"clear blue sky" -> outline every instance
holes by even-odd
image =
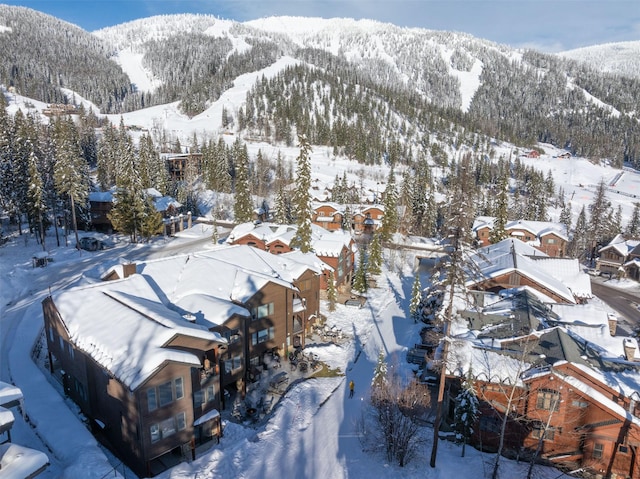
[[[550,52],[559,51],[602,43],[640,40],[640,0],[373,0],[142,0],[5,0],[4,3],[32,8],[75,24],[89,31],[153,15],[177,13],[201,13],[212,14],[222,18],[243,21],[274,15],[285,15],[331,17],[369,18],[402,26],[464,32],[483,38],[517,47],[530,47]]]

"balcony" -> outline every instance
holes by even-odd
[[[306,310],[306,300],[302,298],[294,298],[292,307],[294,313],[298,313],[303,311]]]

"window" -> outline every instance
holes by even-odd
[[[183,378],[181,377],[162,384],[156,387],[153,387],[147,390],[148,411],[152,411],[160,407],[166,406],[176,400],[182,399],[184,396],[184,385]]]
[[[557,411],[559,410],[560,396],[559,392],[554,390],[546,389],[540,389],[537,393],[537,397],[536,408],[542,410]]]
[[[595,459],[601,459],[603,455],[603,451],[604,445],[601,443],[595,443],[594,446],[592,456]]]
[[[204,391],[200,390],[199,391],[195,391],[193,392],[194,402],[194,408],[198,408],[201,407],[204,402]]]
[[[620,445],[618,449],[620,453],[628,453],[628,446],[624,445]]]
[[[556,239],[554,238],[548,238],[547,240],[547,244],[554,244],[556,243]]]
[[[255,345],[263,343],[269,340],[274,338],[275,334],[275,327],[272,326],[268,328],[260,330],[256,332],[252,333],[252,345],[256,346]]]
[[[175,388],[176,400],[183,398],[184,396],[183,380],[180,376],[180,378],[175,379]]]
[[[544,426],[538,424],[533,426],[532,436],[537,439],[540,439],[544,433],[543,439],[546,440],[553,441],[555,436],[555,428],[550,427],[544,430]]]
[[[162,384],[158,386],[158,390],[159,404],[161,407],[170,404],[173,400],[173,396],[172,383],[170,380],[169,382]]]
[[[60,336],[58,337],[59,341],[60,348],[64,353],[64,341],[62,337],[63,336]]]
[[[147,390],[147,394],[148,410],[151,411],[156,410],[158,406],[157,403],[157,397],[155,388],[152,388]]]
[[[215,391],[213,386],[208,386],[206,389],[206,400],[207,402],[211,402],[215,401]]]
[[[152,424],[150,427],[151,442],[157,442],[160,438],[160,432],[159,425],[157,424]]]
[[[588,403],[584,401],[577,400],[573,400],[572,403],[572,405],[573,407],[584,408],[588,407]]]
[[[73,360],[75,359],[74,350],[73,346],[69,343],[68,345],[69,355],[72,361]]]
[[[269,302],[271,303],[265,304],[252,309],[252,313],[253,319],[259,319],[270,316],[274,314],[274,302]]]
[[[176,422],[178,431],[179,430],[184,430],[186,427],[186,416],[185,412],[180,412],[176,417]]]
[[[235,370],[241,368],[242,364],[242,356],[238,355],[224,361],[225,371],[227,373],[231,373]]]
[[[54,341],[54,335],[53,328],[49,327],[48,330],[50,343]]]
[[[226,331],[223,335],[223,336],[226,340],[227,338],[228,344],[232,344],[237,342],[240,341],[240,337],[239,333],[237,329],[233,329],[233,330]]]
[[[160,423],[160,427],[161,437],[164,438],[168,437],[176,433],[176,422],[173,416],[165,420]]]

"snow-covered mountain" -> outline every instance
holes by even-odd
[[[302,128],[313,143],[339,149],[362,162],[379,161],[394,144],[404,145],[403,155],[426,154],[434,136],[457,149],[462,145],[474,148],[495,138],[528,148],[542,141],[595,160],[606,159],[620,166],[625,161],[635,164],[640,161],[640,127],[635,116],[640,109],[640,79],[621,77],[560,56],[517,50],[465,34],[394,26],[369,20],[272,17],[242,23],[205,15],[182,14],[151,17],[99,30],[90,35],[95,44],[88,55],[86,36],[69,27],[64,40],[48,32],[61,26],[58,20],[32,10],[0,5],[0,45],[15,53],[13,57],[0,59],[0,84],[15,87],[20,94],[45,102],[71,101],[61,90],[66,87],[97,106],[102,113],[119,114],[178,102],[180,112],[193,119],[214,108],[241,134],[272,143],[289,143]],[[219,102],[241,77],[269,69],[270,77],[256,77],[242,105],[230,111]],[[88,78],[85,58],[93,57],[101,51],[100,72]],[[50,52],[35,63],[33,47],[46,39]],[[77,53],[62,65],[58,59],[67,59],[69,50]]]
[[[558,55],[562,57],[586,63],[597,69],[606,72],[615,73],[631,77],[640,78],[640,41],[611,43],[581,48],[559,53]]]

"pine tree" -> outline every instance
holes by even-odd
[[[378,356],[372,379],[371,385],[373,389],[377,389],[383,386],[387,381],[388,370],[384,350],[381,349]]]
[[[489,238],[490,243],[494,244],[499,242],[508,237],[505,227],[508,219],[508,194],[507,196],[508,183],[506,175],[502,175],[498,184],[498,193],[495,220]]]
[[[369,246],[368,265],[368,269],[369,273],[374,274],[380,274],[381,270],[382,260],[382,248],[380,238],[380,234],[376,232],[373,234],[372,239]]]
[[[108,216],[114,228],[122,233],[129,235],[132,243],[138,242],[143,222],[147,215],[145,194],[142,185],[142,179],[138,173],[135,154],[132,141],[128,134],[122,120],[117,135],[117,142],[115,146],[117,155],[117,165],[115,182],[116,188],[114,195],[114,204]]]
[[[571,241],[570,240],[569,246],[570,256],[578,258],[583,261],[586,257],[587,253],[588,238],[587,240],[588,229],[586,217],[585,207],[583,206],[578,216]]]
[[[357,293],[363,294],[367,291],[368,287],[367,278],[367,263],[365,257],[366,253],[364,248],[359,248],[358,264],[355,273],[353,283],[353,288]]]
[[[328,275],[327,282],[327,297],[329,304],[329,311],[335,311],[336,307],[337,297],[337,292],[336,288],[334,272],[330,271]]]
[[[28,212],[29,166],[30,158],[37,142],[34,123],[29,124],[28,118],[24,116],[21,110],[18,110],[14,116],[13,143],[12,151],[13,157],[11,163],[12,198],[13,212],[18,217],[18,225],[20,234],[22,234],[20,217]]]
[[[311,147],[305,135],[303,133],[299,138],[300,153],[296,161],[297,165],[296,174],[296,188],[293,201],[294,212],[297,228],[296,234],[291,241],[291,246],[299,249],[304,253],[312,251],[312,233],[311,224],[312,207],[310,190],[311,186],[311,170],[310,157]]]
[[[457,439],[462,442],[462,448],[461,457],[465,457],[465,449],[469,438],[473,432],[473,427],[479,414],[479,402],[473,386],[472,374],[470,369],[468,375],[459,393],[456,398],[456,404],[454,412],[454,422],[457,433],[456,434]]]
[[[447,226],[450,245],[448,260],[444,265],[446,272],[446,286],[448,290],[448,303],[445,314],[443,327],[444,339],[442,343],[440,378],[437,401],[430,465],[433,469],[436,465],[437,452],[444,397],[444,391],[449,343],[448,339],[451,322],[453,318],[453,306],[456,290],[464,285],[468,273],[467,269],[475,267],[468,259],[468,253],[471,248],[471,226],[475,214],[473,200],[474,180],[471,165],[471,154],[463,156],[456,169],[455,181],[451,189],[448,202],[449,212],[449,218]]]
[[[161,232],[162,231],[163,223],[162,215],[156,210],[152,197],[148,196],[144,200],[144,206],[140,221],[140,234],[145,241],[147,241],[153,236]]]
[[[398,229],[399,220],[397,208],[398,202],[398,196],[396,188],[395,177],[393,168],[391,168],[385,190],[384,207],[384,215],[382,219],[381,230],[381,239],[383,243],[385,243],[391,240]]]
[[[626,231],[627,236],[631,239],[637,239],[640,235],[640,203],[634,202],[634,207],[631,218],[627,226]]]
[[[83,158],[75,126],[70,118],[56,120],[54,128],[54,138],[56,162],[54,171],[55,187],[59,194],[65,195],[69,198],[71,206],[72,222],[76,239],[76,248],[80,248],[76,215],[76,207],[85,206],[88,197],[89,187],[89,168]]]
[[[564,225],[568,235],[571,230],[572,222],[572,209],[571,202],[566,202],[563,207],[560,215],[559,222]]]
[[[618,231],[612,231],[611,221],[607,221],[611,214],[611,203],[606,196],[606,184],[603,178],[599,184],[593,201],[589,206],[589,221],[587,226],[588,236],[588,242],[587,246],[592,252],[596,248],[598,244],[605,245]]]
[[[240,140],[235,141],[233,151],[236,166],[235,169],[236,174],[235,178],[234,195],[234,215],[236,223],[243,223],[252,221],[253,211],[249,186],[249,160],[246,145],[241,144]]]
[[[47,211],[44,197],[43,182],[37,158],[35,152],[32,152],[29,159],[29,168],[28,195],[27,199],[29,216],[35,220],[37,231],[43,251],[46,251],[45,240],[45,232],[43,218]]]
[[[291,204],[281,184],[276,194],[275,213],[275,219],[276,223],[283,224],[289,224],[293,223],[293,220],[291,210]]]
[[[418,272],[416,272],[413,283],[412,288],[412,292],[410,304],[410,314],[416,324],[420,318],[421,312],[420,306],[422,299],[422,288]]]

